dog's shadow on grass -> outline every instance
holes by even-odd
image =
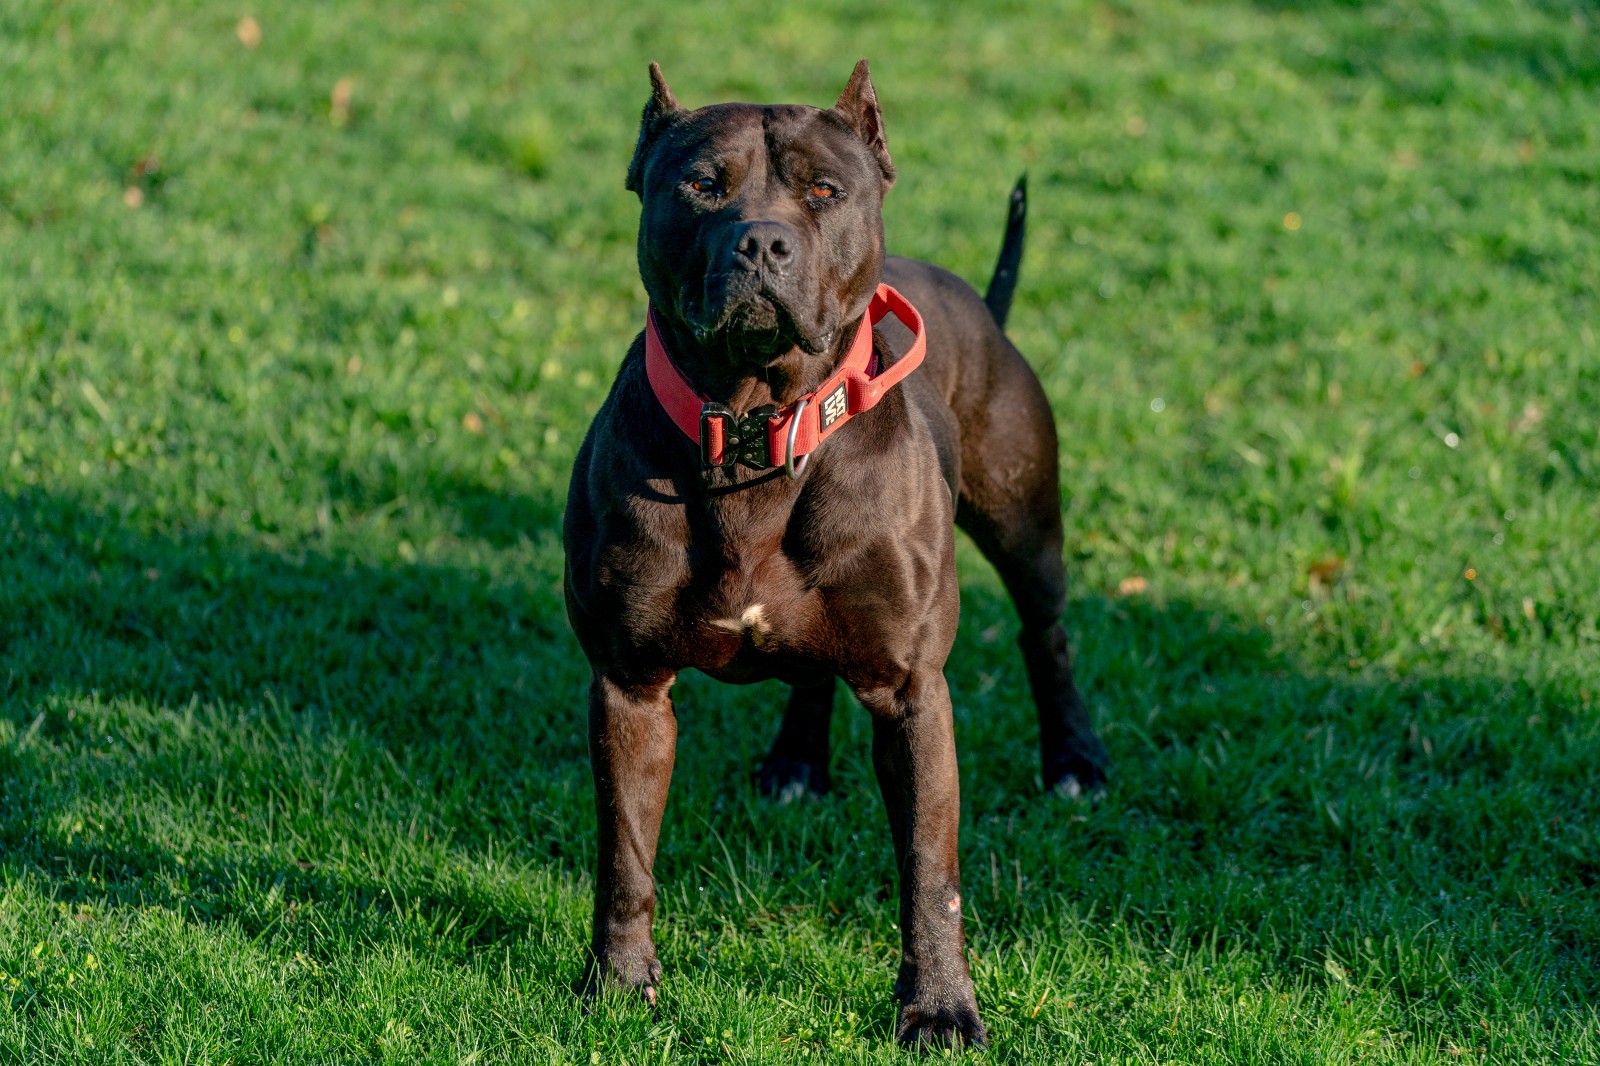
[[[319,906],[372,939],[413,937],[434,947],[441,927],[462,958],[522,943],[539,921],[562,926],[560,955],[576,970],[592,844],[584,703],[587,668],[561,613],[558,548],[547,528],[518,568],[371,563],[312,544],[268,544],[210,530],[152,535],[120,515],[62,495],[34,492],[0,499],[0,872],[38,880],[57,901],[106,907],[165,906],[257,936]],[[1597,802],[1569,753],[1579,707],[1556,679],[1544,688],[1480,677],[1367,678],[1299,669],[1261,627],[1195,604],[1077,595],[1069,611],[1081,684],[1116,761],[1110,796],[1096,804],[1040,796],[1033,712],[1014,645],[1016,621],[990,572],[964,572],[962,630],[950,666],[964,792],[963,854],[975,943],[1014,941],[1056,913],[1111,917],[1182,948],[1233,937],[1286,960],[1358,936],[1347,900],[1376,894],[1394,927],[1444,921],[1451,938],[1490,954],[1507,934],[1536,945],[1577,984],[1595,990],[1596,907],[1551,900],[1551,885],[1595,886],[1600,860],[1580,826]],[[749,772],[777,725],[779,687],[730,688],[688,678],[679,687],[680,749],[659,867],[668,911],[730,910],[746,924],[779,921],[795,907],[821,924],[892,922],[892,862],[870,763],[866,715],[840,701],[832,797],[783,806],[755,797]],[[517,538],[516,515],[554,515],[551,500],[514,504],[467,490],[461,527],[491,546]],[[668,922],[662,952],[694,966],[693,947]]]
[[[470,929],[472,943],[494,943],[529,917],[440,869],[457,857],[493,855],[571,876],[588,865],[587,774],[582,659],[561,615],[559,589],[547,567],[501,576],[470,567],[366,563],[308,542],[269,547],[204,528],[176,535],[146,533],[121,515],[65,496],[35,492],[0,499],[0,860],[8,876],[41,876],[59,899],[114,905],[182,903],[186,914],[253,925],[252,908],[235,906],[241,886],[277,887],[277,895],[393,907],[404,897]],[[460,525],[492,545],[513,540],[507,521],[545,508],[468,493]],[[384,867],[410,863],[398,879]]]

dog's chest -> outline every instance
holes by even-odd
[[[617,653],[640,667],[650,664],[674,671],[695,668],[721,680],[802,679],[826,672],[848,677],[873,670],[872,663],[903,661],[909,641],[947,583],[949,533],[905,535],[906,516],[916,508],[882,506],[883,493],[866,492],[775,500],[752,491],[687,507],[639,495],[626,512],[613,512],[602,525],[605,544],[596,561],[597,592],[618,638]]]
[[[801,563],[780,550],[745,554],[701,568],[677,595],[678,638],[688,665],[734,680],[769,675],[782,664],[809,658],[826,643],[827,622],[820,611],[821,593],[811,584]]]
[[[647,657],[679,669],[692,667],[727,681],[748,681],[844,668],[855,651],[869,648],[871,637],[851,636],[855,582],[837,583],[827,563],[827,548],[783,528],[745,537],[690,538],[687,553],[679,549],[676,582],[651,587],[634,585],[626,596],[620,622],[628,632],[628,643]]]

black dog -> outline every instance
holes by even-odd
[[[880,205],[895,176],[877,100],[863,59],[834,108],[732,104],[681,110],[657,66],[627,184],[643,201],[637,257],[652,316],[628,353],[576,459],[564,523],[568,615],[591,664],[590,746],[600,834],[589,991],[620,983],[654,998],[661,971],[650,935],[656,895],[652,871],[677,738],[670,690],[679,671],[691,667],[733,683],[777,677],[794,686],[779,734],[760,774],[767,790],[825,789],[834,681],[840,677],[873,716],[873,759],[891,828],[901,883],[898,1039],[909,1044],[985,1041],[964,952],[957,850],[959,793],[950,701],[943,670],[957,628],[958,600],[952,522],[966,529],[1001,574],[1023,621],[1020,642],[1038,711],[1045,787],[1070,794],[1100,786],[1106,759],[1074,686],[1061,616],[1065,596],[1056,429],[1039,381],[1002,332],[1022,246],[1023,190],[1018,186],[1000,264],[985,300],[955,276],[928,264],[885,256]],[[897,359],[876,322],[892,313],[915,340]]]

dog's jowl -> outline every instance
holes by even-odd
[[[1101,786],[1106,761],[1073,682],[1062,616],[1065,598],[1056,431],[1041,385],[1002,331],[1021,254],[1024,199],[1018,187],[999,265],[986,297],[930,264],[885,256],[881,205],[895,178],[878,101],[863,60],[833,108],[731,104],[682,109],[656,66],[627,185],[643,202],[637,256],[651,310],[577,456],[565,518],[567,612],[592,666],[588,716],[600,845],[588,990],[628,985],[654,1001],[662,975],[651,936],[656,845],[675,753],[674,678],[688,667],[733,683],[779,678],[793,687],[778,735],[757,776],[762,789],[780,797],[828,788],[828,726],[839,679],[869,711],[873,724],[873,761],[887,812],[900,881],[899,1039],[910,1044],[985,1041],[963,947],[957,848],[959,793],[950,699],[943,672],[958,622],[953,523],[965,528],[1002,576],[1022,620],[1020,643],[1037,708],[1045,787],[1068,796]]]

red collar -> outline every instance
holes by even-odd
[[[840,366],[821,386],[782,409],[766,404],[740,417],[730,409],[705,397],[685,378],[665,348],[652,311],[646,320],[646,370],[652,389],[665,411],[685,435],[700,446],[704,467],[730,469],[739,462],[756,469],[785,466],[793,478],[803,470],[805,459],[820,443],[852,417],[867,410],[920,364],[927,348],[923,320],[911,303],[889,285],[879,284],[850,349]],[[915,336],[910,349],[890,366],[873,375],[873,326],[892,312]],[[788,451],[793,440],[793,457]]]

